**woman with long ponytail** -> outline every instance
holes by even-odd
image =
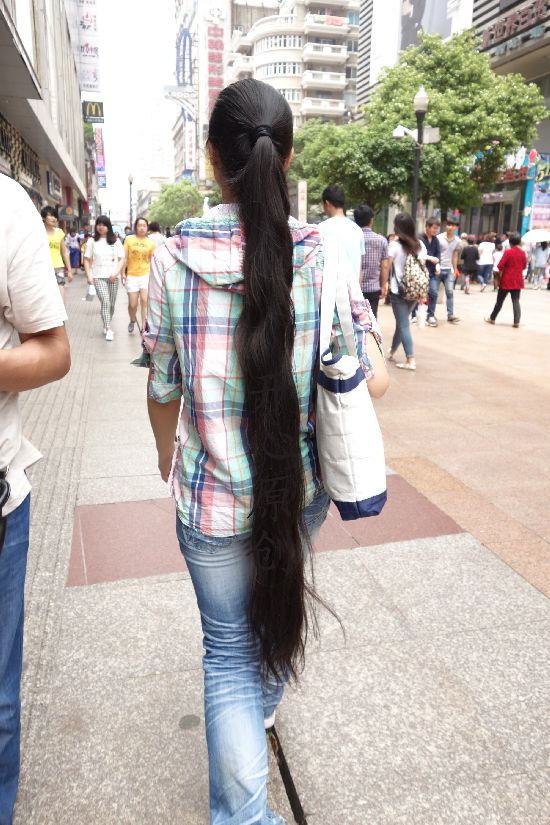
[[[271,726],[287,680],[298,678],[303,664],[308,625],[316,631],[313,608],[319,600],[305,571],[312,542],[325,519],[329,503],[320,475],[315,446],[315,391],[323,253],[319,230],[291,218],[285,173],[292,159],[293,117],[284,96],[260,81],[244,80],[225,88],[217,99],[209,125],[208,150],[224,202],[200,218],[184,221],[179,232],[156,251],[152,264],[146,343],[150,352],[149,413],[156,440],[161,476],[170,483],[177,505],[177,535],[196,593],[204,634],[205,718],[209,760],[211,825],[250,823],[284,825],[283,819],[267,808],[267,753],[265,729]],[[373,392],[384,383],[385,366],[372,334],[378,329],[357,285],[359,300],[351,302],[357,329],[362,328],[362,358]]]

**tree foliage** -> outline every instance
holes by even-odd
[[[203,197],[195,186],[190,181],[181,181],[177,183],[163,186],[159,199],[154,202],[149,210],[148,220],[159,222],[162,227],[174,227],[178,222],[201,213]]]
[[[312,199],[318,199],[325,184],[340,182],[346,188],[348,202],[370,202],[376,209],[411,193],[414,170],[415,144],[409,139],[395,140],[391,134],[398,124],[416,128],[413,99],[420,85],[424,85],[430,99],[426,124],[440,129],[441,141],[424,147],[420,190],[423,200],[436,199],[443,212],[452,207],[462,211],[479,202],[483,189],[491,188],[497,182],[506,155],[533,141],[538,123],[548,115],[540,89],[516,74],[498,75],[491,69],[489,57],[479,51],[479,39],[473,29],[456,35],[445,41],[438,35],[422,34],[420,45],[403,51],[397,65],[384,71],[379,84],[364,112],[364,125],[339,126],[310,121],[295,136],[296,157],[293,176],[307,178]]]

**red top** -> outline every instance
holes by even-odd
[[[509,290],[524,289],[524,284],[523,271],[527,266],[527,260],[525,252],[519,246],[515,246],[506,250],[498,264],[498,268],[501,274],[500,284],[500,288]]]

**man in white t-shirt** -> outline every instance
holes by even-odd
[[[0,823],[11,823],[19,778],[20,750],[20,687],[24,613],[23,598],[29,535],[29,515],[30,487],[25,471],[42,456],[22,435],[18,394],[59,379],[68,371],[70,364],[69,346],[64,324],[67,317],[57,284],[44,225],[35,207],[21,186],[12,179],[0,174]]]
[[[326,188],[322,194],[323,207],[328,219],[319,224],[319,228],[323,237],[333,237],[337,238],[341,246],[346,252],[353,266],[359,281],[361,273],[361,260],[365,252],[365,244],[363,231],[355,222],[345,216],[345,195],[343,187],[339,185],[333,185]]]
[[[481,292],[483,292],[491,280],[493,272],[493,256],[495,249],[495,244],[492,240],[492,234],[486,234],[478,246],[479,251],[478,268],[478,280],[481,285]]]

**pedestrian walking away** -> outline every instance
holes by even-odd
[[[484,320],[488,323],[494,324],[507,295],[510,294],[513,306],[513,325],[516,329],[520,325],[521,315],[520,299],[521,291],[524,287],[524,281],[523,272],[527,265],[527,259],[524,251],[520,248],[521,238],[519,233],[512,231],[509,235],[510,248],[505,251],[498,265],[500,273],[500,283],[495,306],[490,316]]]
[[[149,222],[149,234],[148,236],[151,241],[153,241],[155,247],[155,251],[166,239],[165,235],[161,231],[160,226],[158,222]]]
[[[543,284],[547,266],[550,256],[550,249],[547,242],[543,242],[536,246],[533,258],[534,270],[533,283],[535,289],[540,289]]]
[[[303,661],[308,608],[319,598],[304,577],[313,557],[308,551],[327,514],[329,502],[319,475],[315,438],[314,388],[318,362],[320,304],[323,273],[323,244],[319,229],[292,219],[285,174],[292,158],[293,118],[288,102],[271,86],[249,78],[226,87],[217,98],[209,124],[207,150],[223,200],[203,217],[183,221],[177,235],[158,248],[153,259],[145,343],[150,352],[149,413],[157,447],[162,478],[169,479],[177,507],[177,534],[195,591],[203,628],[205,724],[209,758],[210,822],[214,825],[285,825],[282,817],[268,809],[266,783],[269,766],[265,730],[271,726],[287,680],[298,677]],[[353,274],[347,283],[359,355],[371,395],[384,393],[388,380],[376,321]],[[346,348],[339,323],[331,344],[335,353]]]
[[[69,252],[70,265],[73,271],[81,266],[80,239],[76,227],[72,226],[68,234],[64,238],[66,247]]]
[[[461,253],[462,267],[462,271],[464,282],[464,290],[466,294],[470,294],[470,281],[471,277],[476,275],[478,270],[479,253],[479,249],[475,242],[475,235],[467,235],[467,245],[463,248]]]
[[[327,218],[318,225],[323,237],[335,237],[348,256],[359,281],[361,274],[361,265],[362,257],[365,253],[365,243],[362,229],[353,221],[346,217],[345,208],[345,195],[344,188],[338,184],[326,188],[322,194],[323,209]]]
[[[503,242],[499,240],[495,240],[495,249],[493,253],[493,290],[497,291],[499,286],[500,280],[500,273],[498,267],[498,265],[503,255],[505,250]],[[505,248],[509,248],[509,241],[507,239],[508,246]],[[505,237],[508,239],[508,236]]]
[[[452,324],[458,323],[460,319],[454,314],[454,285],[455,279],[458,275],[458,254],[461,247],[461,241],[457,233],[458,225],[456,221],[449,218],[446,222],[446,231],[438,235],[441,255],[440,264],[440,279],[444,286],[446,295],[447,317],[448,322]],[[437,292],[433,283],[429,293],[428,321],[430,325],[430,317],[435,318],[435,311],[437,300]]]
[[[41,211],[41,215],[48,238],[51,258],[55,273],[56,280],[63,300],[65,299],[65,286],[66,282],[72,282],[73,276],[69,254],[65,242],[65,234],[62,229],[58,226],[58,221],[55,209],[50,206],[46,206]]]
[[[11,825],[20,772],[20,686],[22,667],[24,608],[24,588],[29,536],[30,485],[25,471],[42,456],[23,436],[18,394],[61,378],[68,371],[70,363],[69,346],[64,325],[66,314],[53,269],[48,236],[36,209],[22,186],[0,173],[0,824]]]
[[[128,332],[133,334],[137,316],[138,302],[140,306],[141,322],[141,329],[144,329],[147,312],[147,300],[151,258],[155,250],[155,243],[147,236],[148,228],[148,221],[142,217],[138,217],[134,223],[134,235],[127,235],[124,242],[125,260],[124,266],[125,272],[123,279],[128,295],[128,311],[129,317]]]
[[[398,238],[390,243],[388,251],[392,272],[390,280],[390,291],[391,303],[395,319],[395,330],[391,346],[388,355],[390,361],[395,362],[395,355],[401,343],[405,351],[406,361],[396,363],[397,367],[411,371],[416,370],[416,364],[413,341],[410,326],[410,314],[416,303],[403,297],[399,294],[399,286],[403,279],[408,256],[410,255],[425,262],[428,253],[424,244],[417,238],[415,224],[411,216],[407,213],[397,213],[394,222],[394,231]]]
[[[435,293],[436,301],[440,281],[441,265],[441,250],[438,235],[440,228],[440,222],[438,218],[434,216],[427,220],[424,233],[419,236],[427,251],[426,264],[429,275],[429,295]],[[433,306],[428,303],[427,322],[430,326],[437,326],[437,322],[434,315],[435,307],[435,302]],[[412,321],[416,322],[416,306],[412,313]],[[431,315],[430,308],[432,309]]]
[[[115,338],[110,324],[114,315],[120,275],[124,266],[125,256],[122,244],[115,236],[110,219],[106,215],[101,215],[96,219],[94,235],[87,243],[84,259],[84,263],[88,284],[94,284],[100,302],[103,325],[103,333],[107,341],[111,341]]]
[[[354,210],[355,223],[362,229],[364,238],[364,252],[361,259],[361,288],[364,298],[369,301],[373,313],[377,318],[379,299],[384,300],[387,294],[389,285],[389,269],[388,244],[385,237],[374,232],[372,228],[374,220],[374,213],[370,206],[364,205]]]
[[[495,249],[495,244],[492,240],[492,235],[488,234],[484,238],[479,245],[479,254],[478,269],[477,273],[482,293],[490,282],[493,271],[493,256]]]

